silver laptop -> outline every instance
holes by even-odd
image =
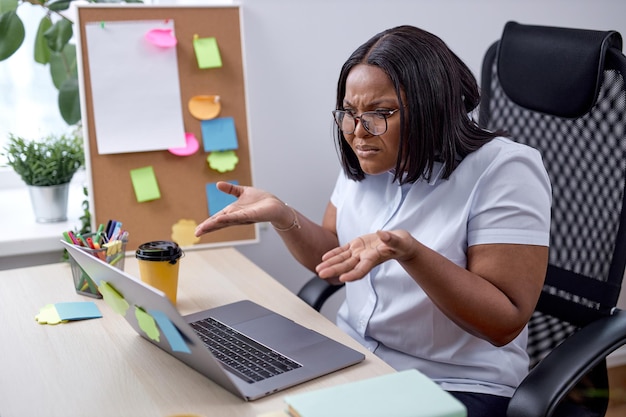
[[[99,286],[116,295],[125,307],[125,318],[138,334],[234,394],[246,400],[253,400],[363,361],[364,355],[248,300],[233,303],[182,317],[164,293],[145,284],[141,281],[72,245],[62,240],[70,255],[93,280]]]

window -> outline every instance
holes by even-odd
[[[48,66],[36,63],[33,58],[34,50],[34,40],[39,21],[45,15],[45,10],[41,7],[28,4],[23,4],[18,7],[18,14],[24,23],[26,33],[26,37],[23,44],[15,54],[0,63],[0,150],[7,144],[9,132],[30,139],[36,139],[52,133],[59,134],[66,133],[71,129],[62,118],[59,112],[57,104],[57,91],[52,82]],[[0,157],[0,175],[9,168],[1,167],[5,162],[4,157]]]

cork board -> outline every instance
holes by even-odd
[[[211,201],[207,196],[207,185],[222,180],[252,186],[252,178],[247,118],[242,44],[241,15],[239,6],[186,6],[176,7],[127,4],[121,5],[89,5],[77,7],[79,36],[78,49],[82,120],[85,134],[86,162],[88,174],[93,228],[112,219],[122,222],[130,236],[127,248],[133,252],[140,243],[153,240],[178,240],[173,232],[179,229],[181,219],[186,225],[199,223],[209,216]],[[180,93],[180,106],[185,134],[192,133],[199,141],[199,151],[187,156],[177,156],[167,150],[114,153],[98,152],[97,121],[94,109],[94,89],[89,61],[97,52],[90,51],[86,31],[87,25],[114,23],[139,22],[150,20],[163,20],[173,25],[177,41],[175,54],[178,70]],[[210,154],[203,146],[201,121],[190,113],[188,106],[189,99],[201,95],[219,95],[221,108],[219,118],[233,118],[238,146],[234,151],[238,159],[233,169],[219,171],[210,167],[207,158]],[[186,249],[254,242],[259,239],[256,225],[245,225],[224,229],[204,236],[197,242],[178,242]],[[216,39],[222,62],[222,67],[200,68],[193,45],[194,37]],[[140,202],[135,184],[131,178],[131,171],[152,166],[160,197]],[[143,132],[146,138],[159,131],[159,118],[155,116],[150,128]],[[124,71],[115,71],[115,76],[124,77]]]

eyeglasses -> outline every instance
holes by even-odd
[[[377,136],[384,134],[387,130],[387,119],[398,111],[399,109],[393,110],[381,110],[364,112],[359,116],[354,115],[351,111],[343,110],[334,110],[332,113],[336,123],[340,130],[345,134],[352,134],[356,130],[357,120],[360,121],[364,129],[371,134]]]

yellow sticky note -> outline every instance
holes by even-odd
[[[52,325],[68,321],[66,320],[62,320],[54,304],[48,304],[41,308],[39,312],[35,317],[35,320],[40,324],[50,324]]]
[[[177,223],[172,226],[172,233],[171,237],[178,245],[183,246],[187,246],[192,245],[199,242],[200,238],[195,236],[195,229],[197,224],[194,220],[184,219],[180,219]]]
[[[214,68],[218,68],[222,67],[222,62],[216,38],[214,37],[200,38],[194,35],[193,44],[199,68],[201,69]]]
[[[152,166],[141,167],[130,171],[131,179],[135,193],[138,202],[144,202],[158,199],[161,197],[160,192],[154,171]]]
[[[153,317],[140,307],[135,306],[135,315],[137,319],[139,326],[146,334],[150,339],[159,342],[160,340],[160,333],[155,320]]]

